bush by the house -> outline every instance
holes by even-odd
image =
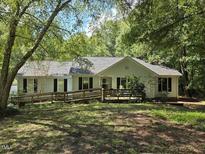
[[[131,89],[132,94],[135,95],[136,93],[142,95],[142,99],[144,100],[146,96],[145,90],[145,86],[141,81],[140,83],[140,79],[138,77],[134,76],[130,77],[129,76],[128,88]]]

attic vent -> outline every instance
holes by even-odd
[[[125,66],[125,69],[128,70],[130,68],[127,66]]]

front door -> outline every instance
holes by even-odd
[[[112,78],[110,77],[105,77],[101,78],[101,87],[105,89],[111,89],[112,87]]]

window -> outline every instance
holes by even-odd
[[[37,93],[38,91],[38,79],[34,79],[34,92]]]
[[[162,91],[167,91],[167,78],[162,78]]]
[[[79,90],[86,89],[92,89],[93,87],[93,79],[91,76],[90,78],[86,77],[79,77]]]
[[[168,78],[168,91],[171,92],[172,88],[172,82],[171,78]]]
[[[102,80],[102,88],[107,89],[108,89],[107,86],[107,81],[104,77]]]
[[[86,76],[84,79],[83,77],[82,84],[82,88],[85,89],[89,89],[89,80]]]
[[[82,90],[82,77],[79,77],[79,90]]]
[[[67,92],[67,83],[68,83],[66,78],[65,80],[64,78],[64,92]]]
[[[123,89],[126,89],[127,86],[126,85],[127,81],[126,78],[121,78],[121,85]]]
[[[118,77],[117,80],[117,89],[126,89],[127,87],[127,78],[123,77],[123,78]]]
[[[89,89],[92,89],[93,87],[93,78],[91,76],[89,79]]]
[[[171,84],[172,86],[172,82],[171,78],[158,78],[158,91],[160,92],[164,91],[167,92],[171,92],[172,88]]]
[[[57,84],[58,84],[57,79],[54,79],[54,92],[57,92],[58,87]]]
[[[27,79],[23,79],[23,92],[26,93],[27,93]]]
[[[101,87],[105,89],[111,89],[112,87],[112,78],[110,77],[105,77],[101,78]]]

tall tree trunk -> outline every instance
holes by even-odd
[[[16,28],[18,24],[18,20],[14,16],[11,20],[9,28],[9,34],[7,40],[3,57],[3,62],[1,71],[0,76],[0,107],[3,111],[6,108],[5,103],[8,101],[4,99],[6,98],[5,90],[6,91],[8,89],[7,84],[9,70],[11,54],[12,48],[14,44],[16,31]],[[7,89],[5,88],[7,87]],[[9,92],[8,93],[9,95]]]
[[[13,45],[14,45],[15,38],[16,28],[18,24],[19,19],[14,20],[13,23],[11,21],[9,37],[8,38],[7,45],[5,49],[3,64],[0,77],[0,110],[4,110],[6,109],[10,91],[12,83],[18,71],[26,62],[32,55],[36,50],[40,44],[40,43],[44,37],[44,36],[48,30],[54,19],[57,15],[71,0],[68,0],[63,3],[62,4],[60,0],[51,14],[47,21],[47,22],[37,37],[33,47],[25,54],[13,68],[14,69],[9,70],[11,53]],[[18,9],[17,15],[20,17],[24,14],[26,10],[32,2],[36,1],[35,0],[31,0],[25,7],[21,13],[19,15],[19,11]]]
[[[181,71],[183,75],[183,80],[184,82],[183,87],[184,93],[186,97],[190,97],[189,88],[188,89],[189,81],[189,75],[187,69],[187,63],[185,58],[187,57],[187,51],[185,46],[184,46],[181,52],[181,56],[182,60],[180,63],[181,69]]]
[[[6,111],[9,95],[10,91],[13,81],[15,77],[15,76],[8,75],[6,84],[5,85],[5,86],[0,89],[2,92],[1,91],[0,102],[0,110],[4,111],[5,109]]]
[[[0,105],[0,109],[4,111],[7,107],[8,97],[9,99],[9,94],[11,86],[7,85],[9,86],[6,86],[3,90],[3,94],[1,98]]]

